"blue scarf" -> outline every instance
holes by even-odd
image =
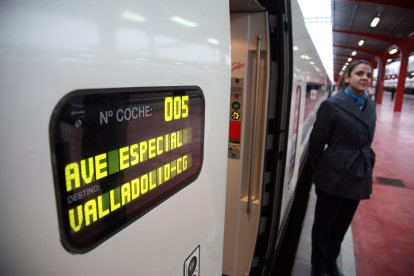
[[[347,86],[344,90],[346,93],[352,97],[354,101],[361,110],[362,110],[365,104],[366,100],[366,96],[364,92],[362,92],[359,96],[355,96],[353,92],[349,86]]]

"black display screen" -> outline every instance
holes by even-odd
[[[50,124],[50,139],[56,196],[62,244],[69,251],[75,253],[84,253],[92,249],[194,181],[201,171],[203,159],[204,125],[204,94],[198,86],[186,87],[115,88],[107,89],[79,90],[67,94],[58,104],[53,112]]]

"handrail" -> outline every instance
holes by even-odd
[[[252,197],[253,189],[254,175],[255,157],[254,150],[256,146],[257,121],[258,113],[259,100],[260,80],[260,70],[261,50],[262,36],[259,34],[257,37],[257,42],[256,65],[256,75],[255,98],[253,124],[253,132],[252,145],[250,149],[250,156],[251,160],[249,180],[248,193],[247,209],[247,213],[250,214],[252,207]]]

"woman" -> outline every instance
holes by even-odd
[[[366,94],[370,86],[372,78],[372,68],[369,62],[362,60],[358,60],[351,63],[340,79],[338,86],[339,90],[336,95],[324,101],[319,108],[314,126],[310,136],[310,156],[314,173],[313,181],[316,187],[317,201],[315,209],[315,217],[312,232],[312,275],[341,275],[336,264],[336,260],[339,255],[342,241],[351,222],[360,200],[369,198],[372,191],[372,170],[375,160],[375,154],[371,147],[374,134],[376,121],[375,104]]]

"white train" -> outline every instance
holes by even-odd
[[[398,79],[385,79],[384,82],[384,89],[388,91],[391,91],[392,89],[396,89],[398,85]],[[410,78],[407,78],[405,82],[404,91],[405,94],[414,94],[414,79]]]
[[[313,123],[316,109],[329,92],[329,80],[304,25],[302,13],[296,1],[212,0],[147,1],[18,1],[0,1],[1,172],[0,201],[0,267],[4,275],[265,275],[279,271],[275,264],[297,189],[304,172],[308,135]]]

